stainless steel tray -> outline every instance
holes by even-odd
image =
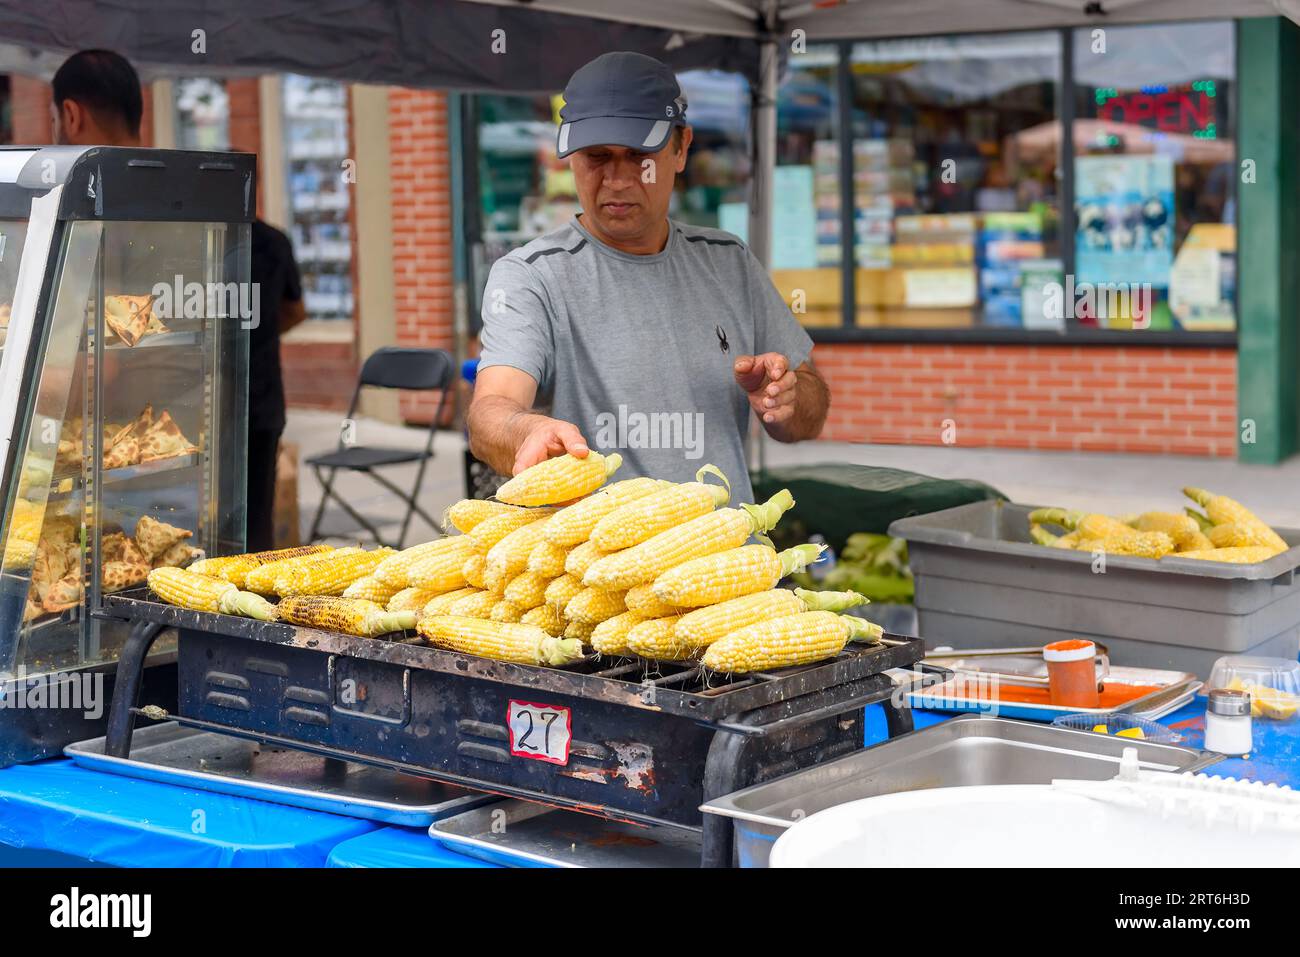
[[[557,809],[542,804],[514,799],[506,799],[433,822],[428,831],[432,838],[465,855],[510,867],[699,867],[701,849],[699,832],[682,828],[645,826],[616,822],[583,813]]]
[[[1047,784],[1055,779],[1104,780],[1115,776],[1124,748],[1135,747],[1143,769],[1177,772],[1198,770],[1221,759],[1220,755],[1191,748],[1100,735],[1021,721],[966,715],[903,735],[862,751],[723,796],[701,806],[704,812],[733,818],[737,863],[746,867],[765,867],[773,842],[796,821],[821,810],[863,798],[896,792],[974,785]]]
[[[236,737],[165,722],[135,730],[129,759],[105,756],[103,737],[68,745],[64,753],[80,766],[121,775],[406,826],[427,827],[438,819],[498,800],[495,796],[378,767],[326,758],[294,749],[284,749]]]

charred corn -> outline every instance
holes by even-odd
[[[581,580],[574,575],[566,574],[555,579],[549,583],[544,594],[544,603],[562,614],[564,608],[573,597],[583,590]]]
[[[835,657],[850,640],[877,642],[883,634],[881,627],[862,619],[826,611],[808,611],[751,625],[729,634],[709,645],[702,658],[703,664],[714,671],[730,673],[742,673],[788,667]]]
[[[1206,490],[1193,487],[1185,487],[1182,492],[1204,509],[1207,516],[1216,526],[1230,524],[1237,526],[1242,534],[1258,539],[1258,544],[1270,546],[1279,551],[1285,551],[1289,546],[1275,531],[1242,504],[1231,498],[1221,495],[1216,495]]]
[[[640,615],[644,618],[657,618],[680,614],[688,609],[663,602],[653,594],[653,583],[643,583],[628,590],[625,596],[625,602],[627,609]]]
[[[543,604],[545,600],[545,592],[552,579],[532,571],[524,571],[512,578],[506,586],[503,593],[504,599],[519,607],[522,613]]]
[[[299,625],[365,637],[374,637],[414,627],[418,615],[416,611],[388,612],[375,603],[363,600],[328,596],[293,596],[281,600],[277,606],[282,620]]]
[[[786,575],[803,570],[817,558],[824,549],[823,545],[805,544],[778,552],[769,545],[746,545],[691,560],[670,569],[656,578],[652,587],[655,596],[665,603],[685,607],[697,607],[709,605],[772,588]]]
[[[299,547],[203,559],[190,565],[188,570],[198,573],[219,577],[241,588],[245,587],[244,577],[252,569],[268,563],[299,556],[331,551],[333,546],[325,545],[309,545]]]
[[[462,533],[467,534],[484,521],[497,515],[519,511],[518,507],[495,501],[483,499],[465,499],[450,506],[444,517],[444,526],[449,524]]]
[[[783,513],[793,506],[794,501],[788,490],[783,489],[762,505],[744,505],[737,509],[727,508],[709,512],[633,546],[600,558],[589,567],[583,577],[584,585],[612,590],[625,590],[638,584],[652,581],[668,570],[689,560],[740,547],[754,532],[765,532],[775,526]],[[656,595],[666,601],[675,602],[656,591]]]
[[[1159,558],[1174,551],[1174,541],[1164,532],[1135,532],[1130,536],[1124,536],[1105,538],[1080,538],[1074,548],[1079,551],[1151,558]]]
[[[590,632],[589,641],[593,649],[602,654],[626,655],[631,653],[627,643],[627,637],[632,628],[647,619],[632,611],[627,611],[607,619],[595,625]]]
[[[327,560],[337,561],[351,555],[361,555],[364,549],[349,546],[324,552],[311,553],[267,563],[248,570],[244,576],[244,589],[262,594],[276,594],[276,581],[284,574],[292,569]]]
[[[275,605],[260,596],[240,589],[232,583],[213,576],[196,573],[187,569],[161,567],[151,570],[147,577],[148,586],[157,596],[167,603],[192,610],[230,615],[236,615],[270,621],[277,617]]]
[[[620,467],[623,458],[617,454],[603,455],[592,450],[584,459],[567,454],[545,460],[526,469],[502,485],[497,492],[497,500],[508,504],[520,506],[543,506],[572,501],[594,492]]]
[[[625,591],[584,588],[566,604],[563,611],[564,617],[570,620],[593,624],[597,624],[626,610],[625,601]]]
[[[273,593],[282,597],[301,595],[320,595],[339,596],[358,579],[371,576],[375,569],[385,558],[396,553],[392,548],[380,548],[373,551],[347,554],[340,554],[343,550],[323,554],[321,559],[287,568],[274,579]]]
[[[426,603],[421,611],[421,617],[443,614],[447,613],[449,608],[460,599],[481,593],[481,589],[468,587],[443,593],[432,598]]]
[[[617,507],[598,521],[591,531],[590,540],[603,551],[611,551],[633,546],[726,504],[730,498],[729,482],[715,466],[707,465],[698,470],[695,482],[672,485]],[[704,483],[703,479],[708,473],[722,478],[723,486]]]
[[[537,508],[535,509],[520,509],[490,517],[474,527],[468,535],[479,551],[485,554],[509,534],[523,527],[549,517],[556,511],[550,508]]]
[[[520,623],[493,622],[451,615],[423,617],[416,626],[419,634],[435,646],[463,653],[523,664],[560,666],[582,657],[581,641],[554,637],[538,626]]]
[[[626,637],[626,646],[631,653],[647,658],[661,660],[682,660],[692,657],[700,649],[680,642],[675,635],[675,629],[682,616],[678,615],[641,621],[628,630]]]
[[[639,477],[613,483],[589,496],[562,509],[554,516],[545,533],[545,538],[553,545],[568,549],[589,539],[597,522],[615,509],[671,485],[668,481]]]
[[[1264,561],[1279,553],[1270,546],[1241,546],[1182,552],[1170,557],[1241,564],[1249,564]]]
[[[565,573],[565,563],[570,549],[558,546],[545,539],[536,543],[527,559],[526,570],[545,577],[549,579],[557,577]]]
[[[737,630],[769,620],[813,610],[842,611],[867,602],[863,595],[850,591],[844,592],[773,589],[736,598],[713,605],[689,611],[676,624],[674,640],[685,648],[701,649]]]
[[[529,610],[523,614],[521,621],[526,624],[536,625],[552,635],[558,637],[563,635],[567,624],[561,613],[550,606],[543,604]]]

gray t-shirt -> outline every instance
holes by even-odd
[[[670,221],[669,239],[662,253],[634,256],[596,241],[576,220],[498,259],[492,268],[483,298],[480,368],[502,365],[520,369],[539,382],[539,395],[550,398],[552,416],[575,424],[593,449],[619,452],[625,458],[618,479],[643,475],[687,482],[705,462],[718,466],[732,482],[732,504],[753,500],[743,450],[750,412],[745,394],[735,381],[733,367],[737,356],[774,352],[785,355],[792,370],[810,358],[812,342],[747,246],[727,232]]]

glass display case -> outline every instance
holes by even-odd
[[[55,147],[0,150],[0,316],[6,317],[0,378],[0,650],[0,764],[50,754],[91,730],[107,708],[106,680],[125,638],[125,625],[97,614],[105,594],[142,585],[152,567],[187,564],[200,555],[243,550],[248,332],[260,319],[249,277],[250,232],[255,200],[255,159],[252,155],[108,148]],[[87,707],[50,707],[68,693],[97,698]],[[169,653],[164,642],[154,645],[160,659]],[[41,708],[26,707],[38,694]]]

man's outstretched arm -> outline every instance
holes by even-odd
[[[500,474],[511,476],[536,463],[567,452],[581,458],[588,454],[588,445],[575,425],[530,411],[536,399],[537,383],[529,373],[507,366],[493,366],[479,371],[467,418],[471,451]]]

